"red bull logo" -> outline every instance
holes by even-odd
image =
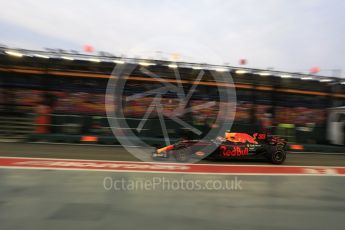
[[[234,147],[233,149],[229,149],[225,146],[220,146],[220,151],[222,156],[227,157],[244,156],[248,156],[249,151],[250,150],[246,147],[242,149],[239,147]]]
[[[226,133],[226,135],[225,136],[228,141],[239,143],[245,143],[258,144],[258,143],[253,136],[250,135],[245,133]]]

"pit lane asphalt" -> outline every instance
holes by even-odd
[[[154,173],[77,171],[46,169],[10,169],[0,168],[0,230],[21,229],[49,229],[53,230],[68,229],[139,229],[144,230],[169,229],[237,229],[273,229],[342,229],[345,224],[344,214],[345,210],[345,177],[327,176],[280,176],[218,175],[164,174]],[[15,143],[0,143],[1,156],[27,157],[68,158],[130,161],[136,159],[120,147],[62,145]],[[231,190],[202,190],[162,189],[162,184],[155,189],[147,189],[141,186],[132,190],[127,187],[114,188],[104,187],[104,181],[106,177],[114,181],[140,181],[151,181],[156,177],[175,184],[183,177],[184,181],[192,181],[204,184],[208,181],[218,181],[222,182],[238,180],[242,182],[240,188]],[[326,165],[343,166],[345,159],[344,155],[290,154],[286,165]],[[237,162],[221,162],[223,164],[251,164],[252,162]],[[265,162],[253,162],[257,164],[268,164]]]
[[[303,176],[258,176],[158,174],[116,172],[74,171],[18,169],[0,169],[0,230],[25,229],[31,230],[44,229],[56,230],[67,229],[127,229],[156,230],[195,229],[199,230],[220,229],[234,229],[238,230],[249,229],[283,230],[292,229],[322,230],[327,229],[343,229],[345,222],[344,216],[345,208],[345,177]],[[186,181],[203,184],[207,181],[241,181],[240,186],[227,190],[194,190],[189,186],[190,190],[178,189],[175,181],[181,180],[181,176]],[[166,181],[164,190],[162,184],[155,189],[138,186],[134,190],[127,186],[111,187],[110,183],[104,187],[104,181],[106,177],[113,181],[152,181],[155,176],[175,184],[173,189],[169,189]]]
[[[108,160],[115,161],[139,161],[139,160],[126,151],[123,147],[119,146],[84,145],[47,144],[43,143],[12,143],[0,142],[0,156],[17,157],[55,158],[70,159]],[[345,166],[345,154],[328,154],[306,153],[288,153],[286,162],[283,165],[308,166]],[[198,163],[230,164],[267,164],[266,161],[249,160],[237,161],[222,161],[220,162],[204,160]]]

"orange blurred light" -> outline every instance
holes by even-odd
[[[97,142],[98,141],[98,137],[96,136],[82,136],[81,139],[81,141],[86,142]]]
[[[303,150],[304,148],[304,146],[302,145],[290,145],[290,149],[293,150]]]

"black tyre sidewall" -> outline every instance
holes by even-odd
[[[269,161],[273,164],[281,164],[285,162],[286,158],[286,150],[285,152],[284,147],[278,146],[272,146],[270,149],[269,156],[268,154]],[[283,154],[282,159],[278,160],[275,157],[278,152],[281,154]]]
[[[176,160],[176,161],[181,162],[188,162],[190,160],[191,156],[191,154],[188,148],[180,148],[182,149],[174,150],[173,154]]]

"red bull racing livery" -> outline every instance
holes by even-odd
[[[193,140],[183,140],[176,143],[175,144],[160,148],[153,152],[153,159],[158,160],[174,158],[176,161],[187,162],[193,158],[204,158],[216,160],[237,159],[265,159],[274,164],[282,164],[286,158],[286,141],[278,136],[269,136],[265,133],[256,133],[252,135],[245,133],[240,133],[226,132],[224,137],[218,137],[209,141]],[[210,152],[206,153],[208,149]],[[206,151],[202,150],[206,149]]]

